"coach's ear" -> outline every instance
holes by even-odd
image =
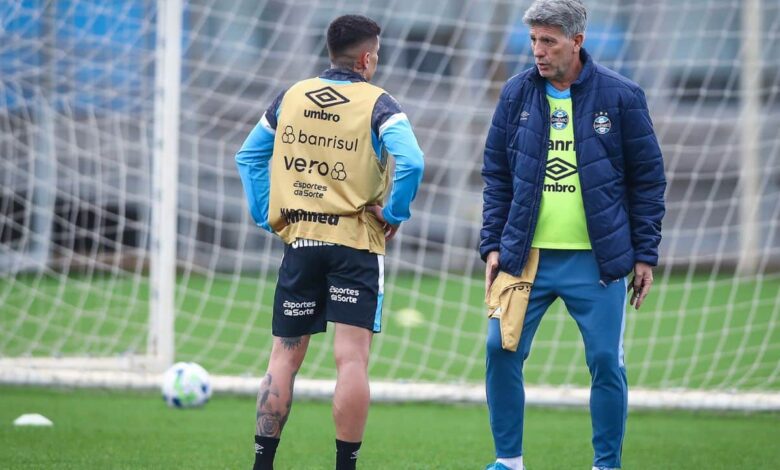
[[[578,53],[582,47],[585,38],[584,33],[578,33],[573,37],[574,45],[574,51]]]

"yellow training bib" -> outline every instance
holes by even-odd
[[[365,206],[383,203],[387,187],[387,174],[384,162],[379,159],[372,145],[371,120],[374,104],[385,90],[363,82],[344,84],[332,84],[317,78],[297,82],[285,93],[278,119],[271,168],[271,187],[269,205],[269,226],[288,244],[299,238],[318,240],[367,250],[379,254],[385,254],[384,230],[376,218],[365,210]]]

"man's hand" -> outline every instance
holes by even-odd
[[[390,241],[395,235],[398,230],[400,225],[393,225],[387,222],[384,218],[381,205],[369,205],[371,206],[366,206],[366,210],[374,215],[379,222],[383,224],[383,227],[386,241]]]
[[[485,278],[485,290],[486,298],[490,290],[490,289],[499,272],[499,251],[493,251],[488,254],[486,259]]]
[[[649,292],[653,282],[652,266],[642,262],[635,263],[634,276],[628,287],[629,293],[633,288],[633,292],[629,303],[638,310]]]

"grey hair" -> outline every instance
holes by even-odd
[[[587,11],[583,3],[579,0],[535,0],[531,6],[527,9],[523,17],[523,21],[526,25],[531,26],[543,25],[548,26],[559,26],[568,38],[573,38],[576,34],[585,32],[587,20]]]

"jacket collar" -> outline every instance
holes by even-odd
[[[581,48],[579,56],[583,66],[576,80],[572,83],[571,88],[578,88],[588,83],[595,71],[595,65],[592,58],[585,48]],[[534,65],[531,73],[529,77],[540,87],[544,90],[546,79],[539,74],[538,68]]]
[[[339,68],[330,68],[321,73],[319,77],[324,79],[338,81],[361,82],[367,81],[359,74],[351,70]]]

